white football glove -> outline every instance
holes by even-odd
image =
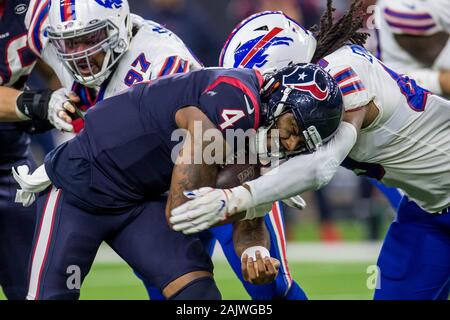
[[[207,229],[219,222],[239,212],[245,211],[252,206],[252,196],[249,190],[244,187],[241,186],[230,189],[216,189],[208,187],[201,188],[197,190],[189,191],[184,192],[184,195],[191,200],[172,210],[170,221],[174,230],[183,232],[185,234],[190,234],[199,232]]]
[[[286,199],[282,200],[285,204],[295,209],[301,210],[305,209],[306,205],[306,203],[304,199],[299,195]]]
[[[14,178],[20,186],[20,189],[17,190],[15,200],[16,203],[22,203],[24,207],[28,207],[32,205],[36,198],[35,194],[44,190],[52,184],[45,170],[44,164],[39,167],[31,174],[29,172],[29,168],[27,165],[23,165],[16,168],[12,167],[12,173]]]
[[[61,88],[52,93],[49,103],[48,110],[48,119],[53,126],[60,131],[73,132],[73,126],[69,123],[62,119],[58,114],[62,111],[66,112],[67,108],[72,105],[68,96],[68,94],[70,91],[65,88]]]

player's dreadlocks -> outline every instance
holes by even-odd
[[[361,0],[352,0],[352,1],[349,11],[345,14],[333,25],[333,13],[335,9],[332,4],[333,0],[327,0],[327,10],[321,18],[320,24],[320,28],[316,25],[310,29],[317,39],[317,48],[312,60],[313,63],[315,63],[325,56],[335,51],[344,45],[350,43],[363,46],[370,34],[357,31],[363,27],[362,2]]]

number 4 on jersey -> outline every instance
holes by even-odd
[[[236,109],[223,109],[221,116],[223,118],[224,122],[220,124],[220,128],[223,130],[231,126],[245,116],[245,115],[244,111]]]

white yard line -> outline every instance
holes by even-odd
[[[287,252],[288,261],[297,262],[329,262],[340,263],[369,262],[376,262],[381,246],[381,242],[348,242],[331,244],[315,242],[306,243],[288,243]],[[95,263],[120,263],[124,261],[111,249],[107,245],[103,244],[98,252]],[[217,245],[212,259],[219,261],[224,261],[225,257],[219,245]]]

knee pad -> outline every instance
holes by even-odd
[[[209,277],[204,277],[195,280],[186,285],[175,294],[168,299],[172,300],[221,300],[221,295],[219,291],[213,278]]]

